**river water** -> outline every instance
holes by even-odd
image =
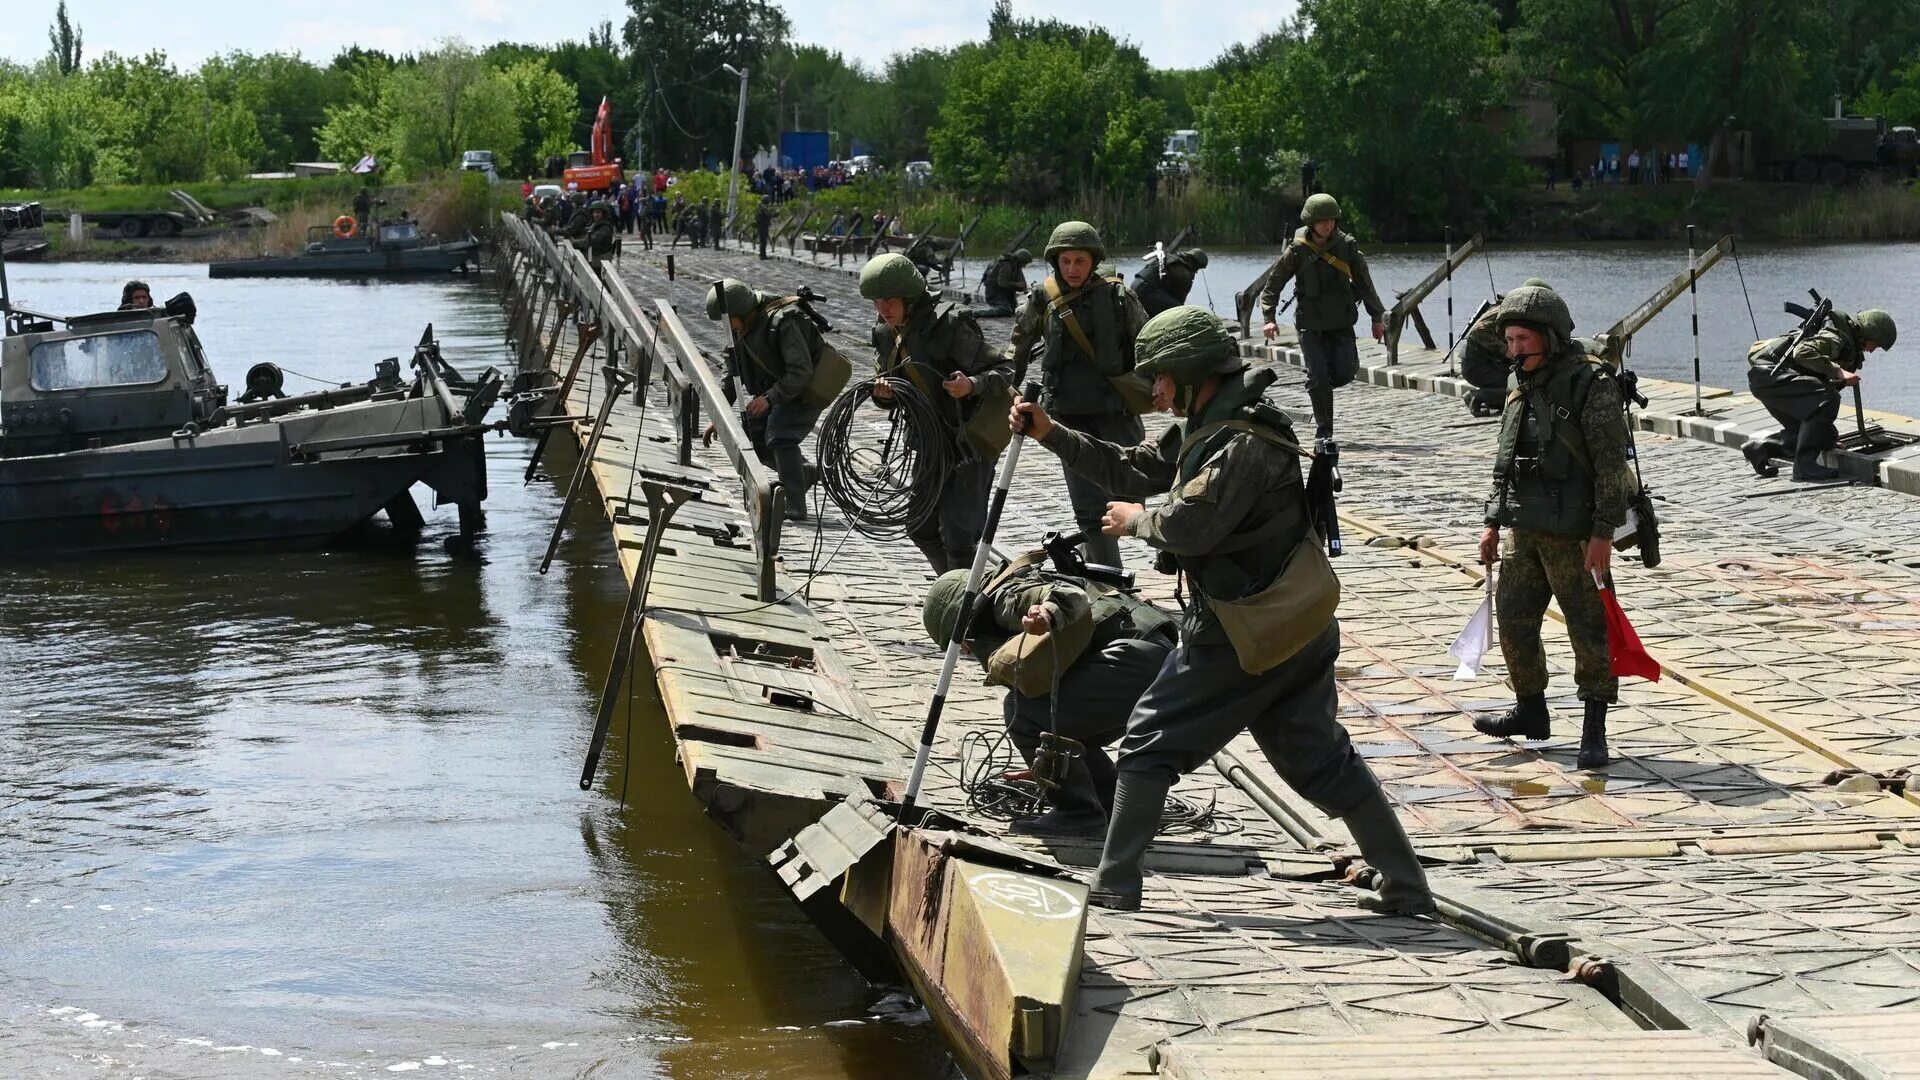
[[[125,556],[0,569],[0,1077],[141,1076],[153,1078],[368,1077],[403,1072],[541,1077],[941,1077],[948,1066],[930,1024],[872,1016],[889,1009],[804,922],[771,875],[705,820],[685,786],[657,709],[644,692],[635,701],[630,777],[623,716],[614,728],[601,790],[585,795],[575,785],[625,588],[605,526],[591,508],[577,514],[552,574],[534,573],[561,499],[556,481],[520,484],[527,443],[489,440],[489,528],[478,559],[450,556],[438,541],[458,531],[452,508],[434,511],[418,548],[285,554]],[[202,267],[11,266],[16,301],[62,314],[113,307],[126,277],[148,280],[157,298],[191,289],[215,371],[233,387],[261,359],[327,381],[365,380],[380,356],[406,356],[427,322],[462,369],[510,365],[492,292],[460,279],[402,284],[206,280]]]
[[[1808,303],[1807,289],[1816,288],[1846,312],[1876,307],[1889,311],[1909,339],[1889,353],[1871,356],[1862,378],[1866,406],[1920,418],[1920,344],[1920,243],[1740,245],[1738,263],[1726,258],[1698,279],[1701,372],[1704,385],[1746,390],[1745,351],[1754,340],[1786,332],[1799,321],[1782,313],[1783,302]],[[1688,266],[1686,245],[1641,243],[1493,247],[1457,270],[1453,284],[1455,333],[1462,333],[1481,302],[1532,277],[1547,279],[1569,301],[1579,334],[1603,332]],[[1684,294],[1635,337],[1631,364],[1653,377],[1691,381],[1694,352],[1689,299]],[[1188,299],[1232,318],[1235,293],[1257,278],[1278,254],[1278,249],[1209,249],[1209,265]],[[1440,248],[1397,248],[1368,250],[1370,268],[1383,301],[1391,307],[1396,292],[1417,284],[1443,259]],[[1448,343],[1445,285],[1422,304],[1422,313],[1441,347]],[[1118,267],[1129,279],[1140,266],[1139,251],[1121,251]],[[969,265],[968,281],[977,280],[983,261]],[[1027,275],[1037,281],[1042,269],[1036,264]],[[1403,340],[1419,343],[1410,325]],[[1702,249],[1718,238],[1702,237]]]

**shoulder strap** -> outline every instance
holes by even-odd
[[[1178,456],[1184,457],[1188,449],[1222,430],[1229,430],[1249,434],[1302,457],[1311,458],[1315,455],[1292,440],[1266,426],[1244,419],[1230,418],[1205,425],[1187,434],[1182,442]]]
[[[1318,245],[1309,235],[1296,238],[1298,242],[1302,244],[1315,253],[1319,258],[1346,278],[1350,284],[1354,281],[1354,275],[1350,265],[1344,260],[1332,253],[1330,249]]]
[[[756,311],[749,321],[745,332],[739,334],[741,348],[758,367],[770,376],[779,379],[785,368],[777,370],[749,344],[750,334],[758,324],[765,322],[771,325],[775,319],[797,305],[799,301],[798,296],[788,296],[767,304]]]
[[[1048,556],[1046,549],[1037,549],[1017,557],[982,586],[980,595],[984,597],[1025,569],[1044,563]]]
[[[1097,353],[1069,304],[1085,292],[1084,288],[1064,295],[1055,275],[1048,275],[1043,286],[1047,295],[1049,309],[1060,316],[1062,323],[1076,343],[1085,353],[1089,359],[1097,359]]]

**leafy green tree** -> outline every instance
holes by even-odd
[[[1208,178],[1256,192],[1272,190],[1291,184],[1292,177],[1281,172],[1280,154],[1300,144],[1300,126],[1281,63],[1271,62],[1251,66],[1222,77],[1199,112],[1199,129],[1203,131],[1199,168]]]
[[[1417,220],[1430,232],[1441,223],[1474,217],[1508,188],[1510,137],[1487,121],[1509,96],[1492,9],[1474,0],[1301,0],[1300,16],[1310,32],[1302,44],[1288,52],[1285,66],[1288,98],[1297,105],[1304,152],[1321,163],[1325,186],[1346,201],[1352,201],[1391,234],[1404,236]]]
[[[65,0],[58,1],[54,23],[49,28],[50,55],[59,74],[71,76],[81,70],[83,38],[81,30],[71,22]]]
[[[722,69],[724,63],[762,75],[768,71],[767,62],[787,39],[791,27],[780,8],[766,0],[627,0],[630,14],[623,27],[623,40],[632,51],[643,81],[642,121],[657,161],[694,162],[713,155],[723,160],[730,155],[738,88]]]
[[[499,71],[499,79],[508,88],[517,126],[516,137],[510,142],[504,142],[496,148],[509,175],[525,176],[539,174],[547,156],[564,154],[573,147],[578,98],[575,86],[541,60],[521,60]]]
[[[1894,70],[1891,88],[1883,91],[1877,81],[1870,83],[1864,92],[1854,99],[1849,108],[1857,115],[1885,116],[1892,125],[1920,125],[1920,53],[1916,53],[1905,65]]]

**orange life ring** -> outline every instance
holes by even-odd
[[[335,236],[339,238],[352,238],[358,234],[358,222],[354,217],[347,215],[342,215],[337,217],[333,223],[333,231]]]

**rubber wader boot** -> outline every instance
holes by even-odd
[[[1607,744],[1606,725],[1609,703],[1603,700],[1586,700],[1580,749],[1576,766],[1581,769],[1598,769],[1607,766],[1610,760]]]
[[[1123,563],[1118,538],[1094,531],[1089,531],[1083,538],[1082,549],[1088,563],[1119,568]]]
[[[1518,696],[1515,707],[1499,718],[1477,718],[1474,722],[1475,729],[1484,734],[1499,738],[1537,740],[1544,740],[1550,737],[1550,715],[1546,706],[1544,693]]]
[[[936,541],[924,541],[914,538],[913,543],[928,561],[933,573],[936,577],[955,568],[949,561],[947,550]]]
[[[1778,476],[1778,467],[1771,462],[1773,444],[1769,441],[1756,438],[1747,441],[1742,447],[1742,451],[1758,477],[1771,478]]]
[[[1105,836],[1108,824],[1107,812],[1085,763],[1076,760],[1070,765],[1051,799],[1052,806],[1040,815],[1014,820],[1008,825],[1011,833],[1035,836]]]
[[[776,468],[784,493],[787,519],[798,521],[807,521],[806,497],[808,488],[807,468],[802,449],[798,446],[778,446],[773,451]]]
[[[949,570],[968,570],[972,568],[978,545],[961,548],[943,548],[947,562]]]
[[[1420,915],[1433,913],[1436,909],[1422,865],[1384,793],[1376,786],[1366,799],[1342,817],[1362,857],[1381,877],[1376,890],[1365,894],[1358,902],[1362,908],[1388,914]]]
[[[1813,420],[1801,424],[1795,453],[1792,479],[1798,481],[1828,481],[1840,479],[1839,470],[1820,464],[1818,459],[1822,452],[1838,444],[1838,432],[1834,423],[1826,420]]]
[[[1116,789],[1114,804],[1100,863],[1090,885],[1089,902],[1092,906],[1121,911],[1136,911],[1140,908],[1142,885],[1142,866],[1147,848],[1157,833],[1167,793],[1173,780],[1163,774],[1121,771]]]
[[[1307,390],[1315,423],[1316,439],[1323,439],[1333,437],[1333,391],[1331,387],[1320,387]]]

